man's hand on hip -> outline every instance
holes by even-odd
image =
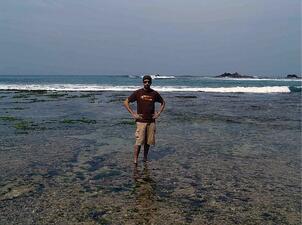
[[[160,115],[160,113],[158,112],[156,112],[154,113],[152,118],[155,119],[157,119]]]
[[[132,115],[134,119],[142,119],[142,116],[140,114],[134,113]]]

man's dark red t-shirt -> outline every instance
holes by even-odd
[[[133,92],[128,98],[128,102],[133,102],[137,101],[137,114],[140,114],[142,117],[142,119],[138,119],[135,121],[140,122],[152,122],[156,121],[152,118],[155,111],[155,102],[163,103],[163,99],[158,92],[157,92],[152,89],[148,90],[146,90],[143,88]]]

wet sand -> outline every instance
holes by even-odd
[[[248,94],[162,93],[167,102],[167,108],[157,123],[157,145],[150,150],[150,162],[144,165],[141,154],[137,168],[133,164],[134,122],[121,103],[130,93],[122,92],[37,92],[0,92],[0,224],[60,224],[64,225],[85,224],[260,224],[300,224],[301,220],[301,96],[297,94],[284,94],[266,95]]]

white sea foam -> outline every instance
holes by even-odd
[[[185,91],[188,92],[204,92],[233,93],[289,93],[290,91],[288,87],[286,86],[277,86],[257,87],[242,87],[238,86],[236,87],[219,87],[215,88],[209,87],[196,88],[188,87],[176,87],[178,88],[172,87],[160,87],[156,88],[154,87],[155,90],[166,92],[164,91],[171,92]]]
[[[299,81],[302,82],[302,79],[296,78],[298,79],[282,78],[256,78],[258,77],[252,78],[232,78],[224,77],[226,78],[210,77],[203,77],[200,79],[205,79],[222,80],[227,80],[244,81],[277,81],[278,83],[278,81],[282,82],[280,81],[291,82],[295,82]]]
[[[160,75],[162,76],[151,76],[153,80],[154,79],[175,79],[175,76],[164,76]]]
[[[123,86],[101,85],[94,85],[72,84],[30,84],[26,85],[22,84],[0,84],[0,90],[25,90],[29,91],[34,90],[59,91],[133,91],[137,89],[141,88],[141,86]],[[162,92],[208,92],[231,93],[290,93],[288,86],[277,86],[255,87],[239,87],[241,86],[233,87],[198,87],[176,86],[154,86],[153,89]]]
[[[20,90],[35,91],[39,90],[54,91],[132,91],[137,89],[141,87],[139,86],[121,86],[101,85],[93,85],[73,84],[33,84],[23,85],[15,84],[13,85],[0,85],[0,90]]]
[[[170,75],[148,75],[151,76],[152,79],[174,79],[177,77]],[[143,75],[140,77],[142,78],[145,76]]]

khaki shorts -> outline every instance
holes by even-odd
[[[154,122],[150,123],[135,122],[137,126],[135,134],[136,141],[135,145],[144,145],[145,143],[149,145],[154,145],[155,143],[155,138],[156,126]]]

